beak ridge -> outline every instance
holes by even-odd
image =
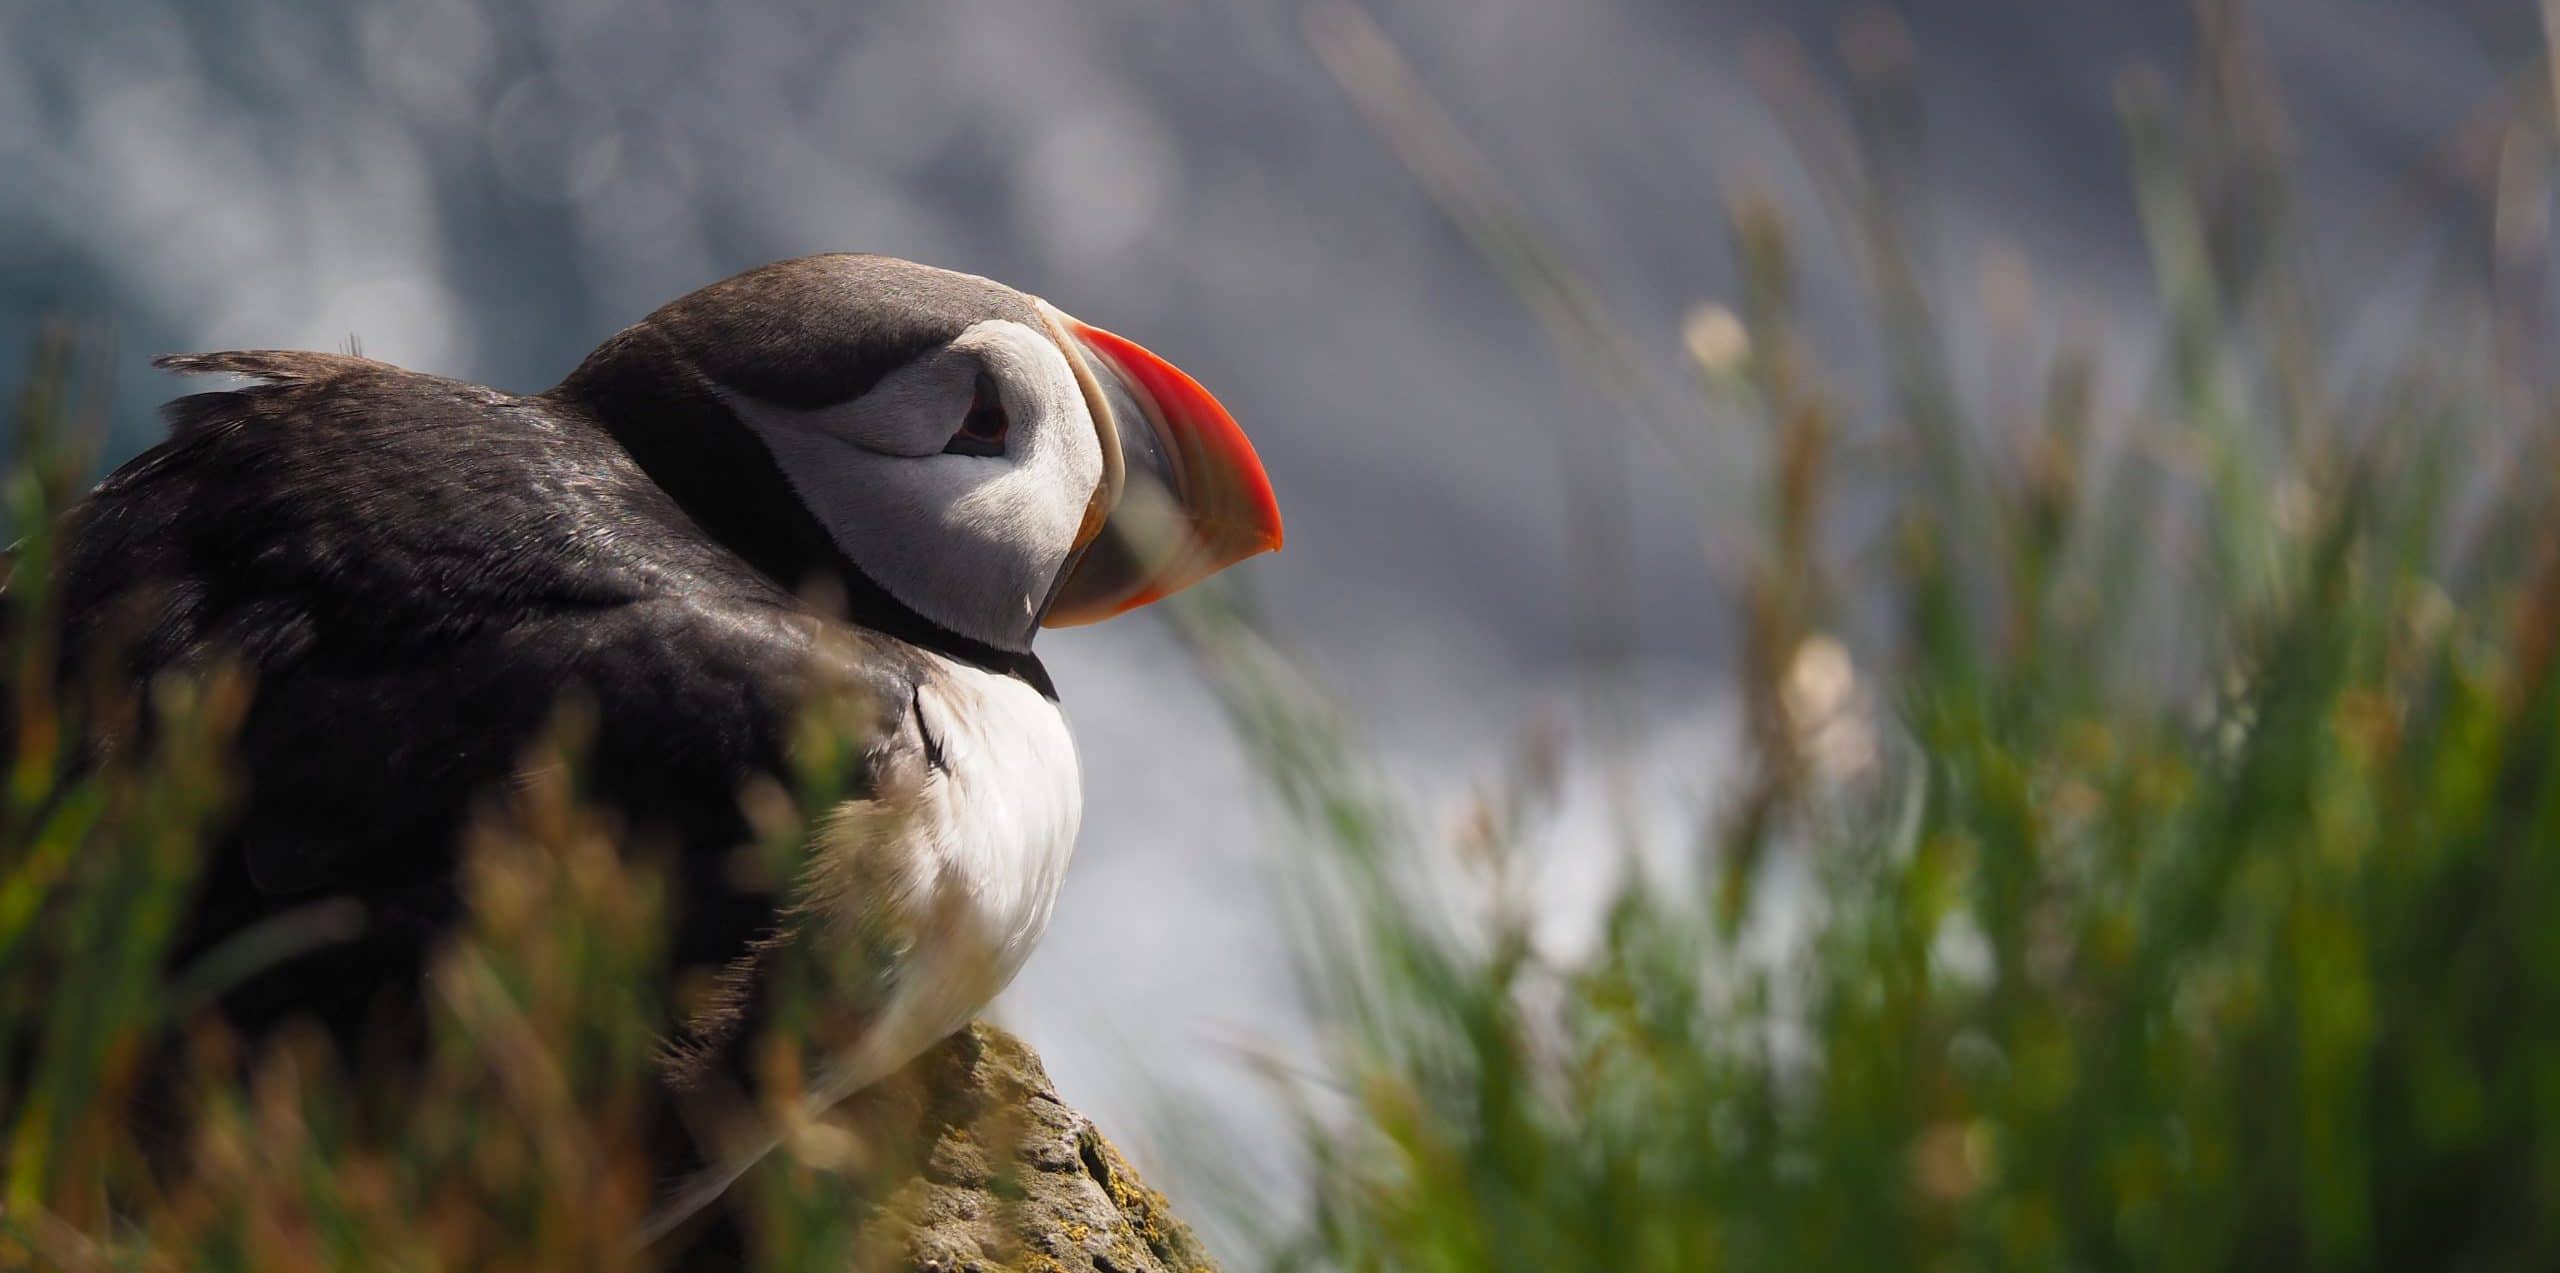
[[[1132,340],[1056,313],[1072,356],[1091,372],[1087,390],[1106,450],[1106,489],[1097,493],[1099,519],[1088,516],[1088,534],[1053,592],[1043,626],[1062,627],[1095,622],[1160,599],[1248,557],[1282,547],[1285,537],[1275,493],[1250,441],[1225,407],[1193,378]]]

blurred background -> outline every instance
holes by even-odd
[[[1395,785],[1433,812],[1497,777],[1522,736],[1557,726],[1581,739],[1560,815],[1683,844],[1728,777],[1735,608],[1699,548],[1720,515],[1716,439],[1668,457],[1622,394],[1580,375],[1327,69],[1322,6],[1109,0],[1066,6],[998,2],[698,4],[653,0],[368,0],[334,7],[251,0],[0,0],[0,382],[15,383],[42,318],[68,314],[112,334],[116,459],[156,436],[152,405],[177,391],[143,365],[158,352],[270,346],[336,348],[519,391],[547,388],[608,334],[682,292],[760,262],[824,250],[876,251],[994,277],[1149,344],[1213,388],[1256,440],[1289,517],[1289,549],[1243,571],[1272,632],[1321,671]],[[1685,385],[1684,323],[1737,286],[1722,223],[1738,191],[1765,188],[1796,215],[1808,318],[1852,384],[1878,370],[1853,274],[1794,140],[1785,84],[1831,79],[1859,7],[1830,0],[1448,0],[1374,5],[1375,19],[1529,224],[1639,351],[1631,379]],[[1288,1134],[1253,1058],[1300,1048],[1286,945],[1269,903],[1275,838],[1230,732],[1169,631],[1148,617],[1044,638],[1088,770],[1086,831],[1051,934],[997,1013],[1043,1051],[1064,1093],[1145,1157],[1172,1100],[1207,1146],[1247,1171],[1288,1172]],[[2117,103],[2138,67],[2180,77],[2196,62],[2197,11],[2173,0],[1915,0],[1891,6],[1914,55],[1931,165],[1907,195],[1931,281],[1991,319],[1950,324],[1953,365],[1995,395],[2001,359],[2076,343],[2136,370],[2158,357],[2161,306],[2145,256]],[[2477,128],[2543,40],[2523,0],[2272,0],[2252,6],[2255,52],[2282,82],[2307,234],[2343,241],[2487,187]],[[1541,861],[1538,895],[1567,941],[1610,879],[1601,853]],[[1612,771],[1637,801],[1614,809],[1599,789]],[[2023,287],[2035,321],[1996,321]],[[1584,695],[1597,666],[1617,689]]]

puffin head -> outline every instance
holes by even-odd
[[[1038,628],[1095,622],[1167,595],[1283,541],[1274,493],[1253,448],[1229,413],[1190,377],[1132,341],[1078,321],[1045,302],[986,279],[878,256],[835,254],[778,262],[718,282],[668,304],[602,346],[557,393],[586,403],[699,523],[789,587],[806,581],[788,576],[831,563],[943,634],[1005,654],[1026,653]]]

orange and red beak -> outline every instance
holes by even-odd
[[[1082,384],[1102,442],[1106,470],[1076,541],[1078,550],[1054,586],[1043,625],[1062,628],[1099,621],[1170,595],[1245,558],[1283,546],[1283,528],[1273,489],[1249,440],[1226,409],[1191,377],[1134,342],[1045,307]]]

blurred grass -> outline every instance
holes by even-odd
[[[1750,526],[1706,525],[1712,552],[1737,560],[1743,636],[1735,681],[1748,765],[1712,814],[1697,876],[1633,866],[1590,953],[1544,950],[1522,878],[1533,854],[1603,851],[1539,838],[1555,779],[1533,764],[1468,822],[1476,842],[1436,846],[1364,782],[1339,725],[1233,613],[1194,606],[1190,627],[1317,861],[1300,915],[1310,1001],[1327,1034],[1326,1084],[1304,1103],[1315,1206],[1285,1262],[1359,1269],[1842,1267],[2554,1267],[2560,1248],[2560,935],[2541,916],[2560,900],[2560,514],[2543,308],[2547,218],[2553,131],[2543,67],[2495,118],[2500,161],[2475,226],[2449,225],[2435,288],[2394,301],[2371,242],[2328,256],[2297,205],[2280,101],[2237,5],[2204,4],[2192,77],[2129,76],[2121,92],[2139,210],[2167,326],[2119,421],[2097,419],[2104,360],[2085,350],[1997,370],[2046,388],[2020,419],[1985,417],[1948,352],[1958,323],[1925,283],[1934,243],[1909,35],[1880,10],[1843,29],[1844,101],[1784,47],[1761,62],[1870,287],[1887,388],[1869,396],[1827,374],[1796,306],[1804,219],[1747,192],[1730,214],[1739,295],[1692,318],[1686,337],[1706,396],[1672,444],[1677,461],[1739,436]],[[1336,4],[1313,33],[1348,92],[1606,394],[1628,404],[1628,338],[1570,279],[1372,24]],[[2390,303],[2431,305],[2385,348],[2347,348],[2348,316]],[[1888,503],[1883,545],[1838,543],[1847,498]],[[2032,303],[2014,267],[1998,301]]]
[[[229,982],[279,957],[344,934],[349,918],[324,905],[244,934],[187,968],[166,967],[206,839],[232,785],[227,745],[247,700],[245,680],[220,670],[154,685],[144,706],[105,691],[57,693],[47,566],[55,517],[77,496],[102,427],[67,335],[49,335],[10,422],[17,453],[6,484],[13,545],[6,588],[10,762],[0,854],[0,1265],[75,1268],[593,1267],[620,1260],[654,1183],[638,1150],[656,1021],[658,883],[649,872],[624,868],[602,822],[577,808],[564,776],[528,784],[513,820],[480,833],[465,887],[473,918],[438,962],[436,1026],[428,1058],[368,1058],[379,1074],[349,1077],[316,1030],[289,1034],[249,1058],[202,1011]],[[152,729],[114,728],[127,745],[101,750],[84,742],[130,714],[147,713]]]
[[[2560,440],[2547,379],[2545,263],[2553,128],[2545,72],[2494,113],[2492,193],[2475,212],[2443,211],[2426,311],[2351,349],[2348,316],[2392,299],[2370,235],[2329,252],[2291,189],[2281,106],[2232,6],[2204,6],[2204,64],[2185,83],[2129,76],[2122,91],[2136,195],[2166,323],[2154,368],[2074,349],[2004,371],[2041,389],[2014,411],[1984,411],[1948,351],[1964,323],[1930,288],[1925,156],[1907,34],[1872,14],[1845,33],[1846,99],[1835,108],[1791,54],[1761,60],[1875,298],[1884,392],[1840,382],[1798,310],[1804,222],[1749,192],[1728,213],[1737,289],[1681,332],[1702,398],[1652,382],[1643,350],[1537,237],[1373,26],[1343,6],[1320,11],[1325,60],[1620,411],[1700,483],[1709,560],[1743,611],[1735,696],[1746,761],[1702,829],[1694,872],[1630,867],[1590,951],[1547,949],[1526,878],[1538,853],[1623,850],[1548,841],[1571,749],[1537,737],[1452,844],[1387,795],[1317,685],[1216,594],[1176,614],[1305,842],[1288,897],[1327,1051],[1299,1127],[1314,1166],[1304,1225],[1253,1258],[1286,1267],[1412,1270],[1783,1267],[2555,1267],[2560,1246],[2560,929],[2542,921],[2560,902]],[[75,741],[113,701],[55,694],[45,618],[48,531],[88,470],[93,407],[67,346],[50,346],[20,400],[8,480],[9,761],[0,832],[0,1263],[126,1268],[616,1266],[654,1186],[641,1157],[662,963],[657,876],[623,862],[559,762],[471,852],[472,921],[437,963],[434,1046],[381,1074],[300,1037],[246,1058],[196,1011],[231,976],[326,933],[325,913],[172,973],[161,966],[207,820],[219,815],[243,686],[224,676],[154,690],[155,741],[139,753],[81,756]],[[806,1267],[847,1246],[865,1182],[833,1140],[791,1121],[784,1154],[745,1183],[752,1248],[769,1267]],[[172,1037],[189,1057],[183,1091],[145,1093],[188,1134],[156,1159],[132,1119],[137,1086]],[[1850,500],[1887,504],[1881,542],[1843,542]],[[2003,271],[2003,303],[2032,305],[2024,275]]]

